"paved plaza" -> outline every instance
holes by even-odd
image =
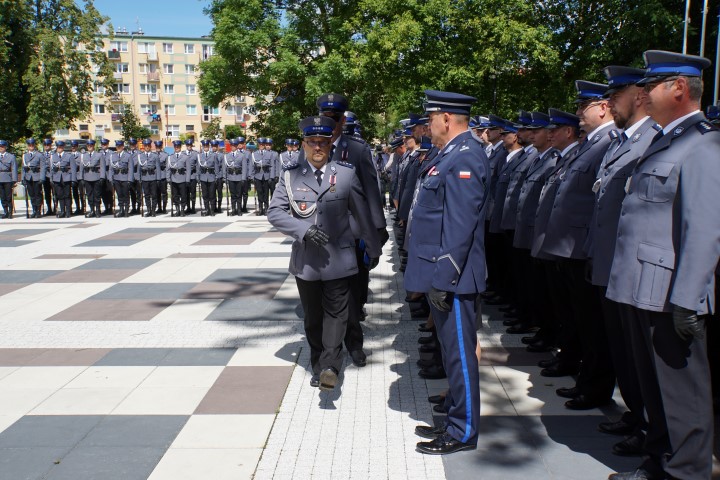
[[[357,369],[348,359],[335,392],[322,392],[309,386],[309,352],[305,343],[295,281],[287,272],[291,241],[268,225],[265,217],[245,216],[127,218],[26,220],[21,209],[13,220],[0,221],[0,480],[66,479],[70,480],[327,479],[603,479],[611,472],[634,469],[639,459],[613,456],[609,448],[621,439],[596,432],[597,423],[622,413],[622,401],[607,409],[576,412],[565,409],[554,389],[574,384],[571,378],[541,378],[536,362],[547,355],[526,353],[517,336],[505,335],[500,313],[490,307],[483,313],[481,379],[481,430],[478,450],[444,457],[416,454],[416,424],[437,421],[426,398],[445,389],[445,380],[425,381],[418,376],[417,323],[410,316],[391,238],[379,267],[371,273],[370,297],[364,326],[368,366]]]

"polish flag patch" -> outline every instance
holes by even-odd
[[[462,179],[470,179],[471,177],[471,172],[469,171],[460,171],[459,174],[459,178]]]

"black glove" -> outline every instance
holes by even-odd
[[[438,310],[442,312],[449,312],[451,309],[451,305],[453,298],[453,293],[439,290],[431,286],[431,289],[427,296],[430,303]]]
[[[684,340],[689,340],[693,337],[700,339],[704,338],[704,320],[699,319],[696,312],[685,308],[673,305],[672,308],[672,316],[675,330],[678,336]]]
[[[378,266],[379,262],[379,258],[377,257],[370,257],[369,259],[369,263],[367,266],[368,270],[372,270]]]
[[[78,183],[77,181],[73,181],[72,180],[71,185],[73,188],[77,187]]]
[[[389,239],[389,234],[385,228],[381,228],[377,230],[380,236],[381,244],[383,247]]]
[[[327,244],[329,240],[329,237],[327,233],[319,229],[315,225],[311,225],[304,236],[305,240],[310,241],[316,245],[316,246],[321,247]]]

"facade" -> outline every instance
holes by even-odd
[[[246,135],[252,135],[252,123],[255,118],[252,99],[244,96],[230,99],[230,107],[202,105],[197,85],[199,63],[213,55],[214,42],[207,38],[161,37],[150,37],[141,32],[129,33],[119,30],[112,39],[106,38],[104,42],[108,56],[114,67],[114,79],[112,100],[108,101],[105,91],[98,85],[94,94],[93,111],[89,118],[76,122],[73,129],[57,131],[55,137],[62,139],[86,139],[103,137],[111,140],[122,139],[121,123],[123,102],[133,106],[142,125],[152,131],[154,140],[173,141],[184,135],[199,139],[201,131],[216,117],[220,117],[222,129],[228,125],[238,125],[245,129]]]

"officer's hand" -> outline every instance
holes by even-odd
[[[71,185],[73,188],[77,186],[78,184],[78,182],[77,181],[73,181],[72,180]]]
[[[428,296],[429,302],[438,310],[442,312],[449,312],[451,309],[451,304],[453,297],[452,292],[448,292],[439,290],[433,287],[432,286]]]
[[[379,258],[377,257],[370,257],[369,260],[369,262],[367,266],[368,270],[372,270],[378,266],[379,262]]]
[[[329,235],[325,232],[321,230],[314,225],[312,225],[307,231],[304,237],[307,241],[313,242],[316,246],[321,247],[327,244],[329,240]]]
[[[389,239],[389,234],[385,228],[381,228],[377,230],[380,236],[381,244],[383,247]]]
[[[704,320],[699,319],[696,312],[685,308],[673,305],[672,308],[672,316],[675,330],[679,337],[684,340],[689,340],[693,337],[700,339],[704,338]]]

